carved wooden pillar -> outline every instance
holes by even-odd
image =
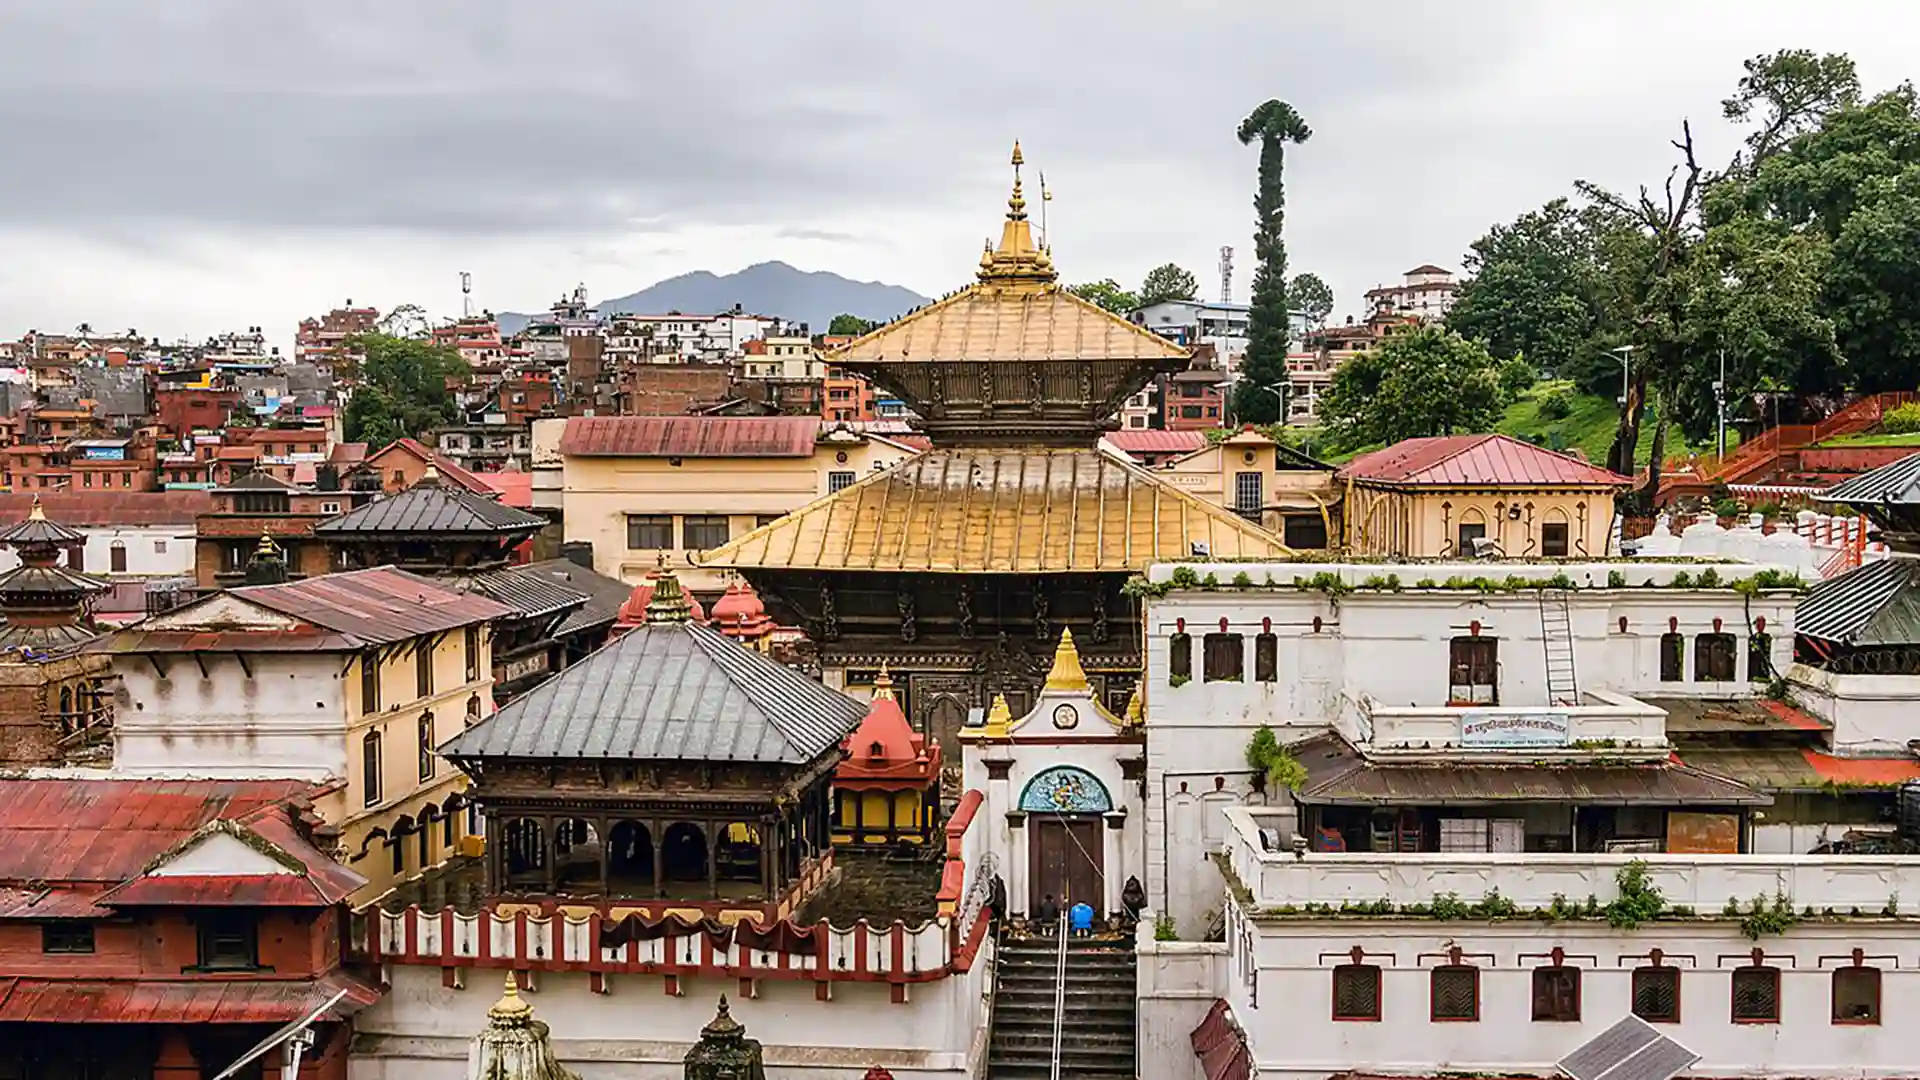
[[[482,830],[485,840],[486,863],[489,892],[496,894],[505,890],[505,857],[506,839],[503,826],[493,811],[483,812],[481,820]]]
[[[663,898],[665,894],[663,873],[664,837],[661,821],[653,819],[648,822],[648,842],[652,850],[652,858],[653,894],[656,899]]]
[[[556,893],[558,884],[557,877],[561,854],[559,846],[559,825],[550,814],[545,817],[543,840],[544,840],[544,863],[546,891],[549,895]],[[562,817],[559,823],[565,823],[569,819]]]
[[[719,899],[717,871],[717,861],[718,837],[713,819],[709,818],[705,821],[707,872],[710,897]]]
[[[597,830],[597,836],[599,843],[599,863],[600,893],[602,897],[612,896],[611,871],[611,856],[612,852],[610,822],[607,817],[603,816],[595,820],[594,826]]]

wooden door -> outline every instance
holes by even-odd
[[[1051,895],[1064,913],[1072,904],[1084,901],[1091,905],[1098,915],[1104,915],[1104,868],[1102,822],[1098,817],[1076,817],[1034,814],[1030,819],[1030,883],[1029,912],[1038,911],[1044,897]]]

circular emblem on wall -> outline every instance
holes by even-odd
[[[1072,704],[1061,704],[1054,710],[1053,717],[1054,726],[1059,729],[1066,730],[1074,728],[1077,724],[1079,718],[1077,709]]]

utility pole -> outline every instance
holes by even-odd
[[[1726,359],[1724,347],[1721,347],[1719,359],[1719,378],[1714,382],[1713,387],[1716,405],[1717,445],[1716,460],[1724,460],[1726,447]]]

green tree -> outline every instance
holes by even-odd
[[[826,332],[830,336],[860,336],[876,328],[880,324],[852,314],[842,313],[833,317]]]
[[[1446,319],[1447,325],[1464,336],[1484,341],[1493,355],[1504,360],[1523,355],[1539,368],[1557,374],[1568,374],[1572,360],[1601,327],[1600,268],[1590,215],[1577,209],[1565,198],[1558,198],[1506,225],[1497,225],[1473,244],[1463,263],[1469,276]]]
[[[1068,291],[1081,298],[1093,303],[1112,313],[1124,315],[1140,306],[1134,294],[1123,289],[1112,278],[1071,286]]]
[[[1147,272],[1138,293],[1138,306],[1142,307],[1161,302],[1173,300],[1193,300],[1197,294],[1197,281],[1193,274],[1173,263],[1166,263]]]
[[[1405,438],[1491,431],[1500,417],[1502,405],[1500,365],[1483,345],[1439,326],[1422,326],[1388,336],[1378,347],[1357,354],[1339,367],[1320,405],[1320,413],[1339,440],[1349,446],[1396,442]]]
[[[1279,399],[1264,389],[1284,383],[1290,329],[1286,279],[1284,161],[1287,143],[1305,143],[1312,131],[1290,104],[1272,99],[1258,106],[1241,123],[1236,134],[1242,145],[1260,144],[1256,197],[1255,268],[1249,317],[1249,345],[1235,392],[1234,413],[1246,422],[1265,423],[1281,420]]]
[[[1730,173],[1750,171],[1794,140],[1819,128],[1832,112],[1858,104],[1860,86],[1854,61],[1844,54],[1819,55],[1804,49],[1782,51],[1749,59],[1734,95],[1722,101],[1723,116],[1730,121],[1756,123],[1746,140],[1744,159],[1736,158]]]
[[[454,348],[415,338],[403,338],[381,333],[370,333],[353,338],[353,345],[366,356],[361,368],[361,382],[349,400],[343,426],[348,441],[365,441],[374,451],[402,437],[417,437],[458,417],[458,406],[446,383],[466,376],[469,367]]]
[[[1303,273],[1294,277],[1287,286],[1286,293],[1288,303],[1292,310],[1305,313],[1310,323],[1322,326],[1335,307],[1335,297],[1330,287],[1318,276],[1312,273]]]

